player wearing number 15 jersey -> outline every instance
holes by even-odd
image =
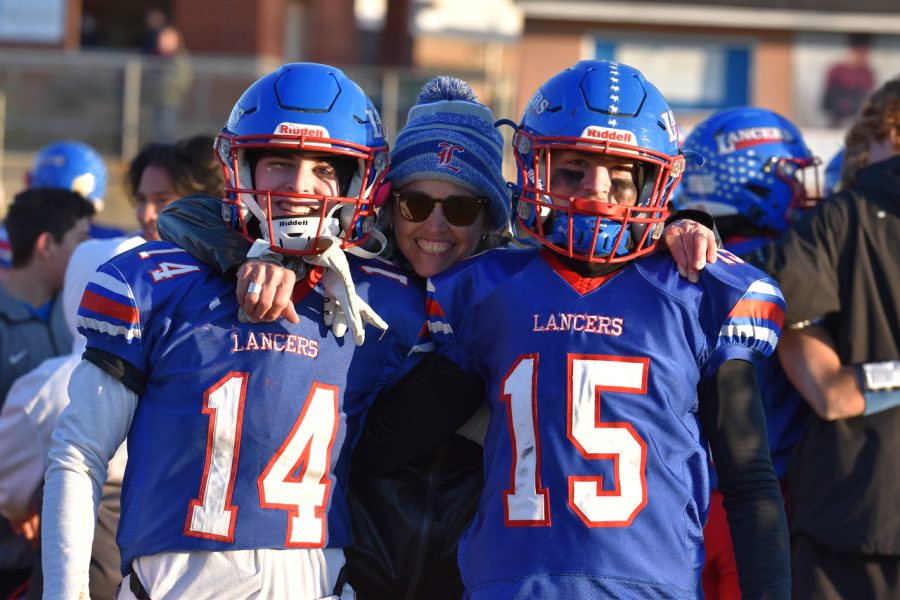
[[[371,213],[370,193],[386,163],[377,161],[384,146],[371,103],[357,86],[337,70],[323,65],[293,64],[261,78],[241,97],[217,146],[231,171],[224,215],[258,236],[267,248],[315,262],[324,255],[343,263],[354,280],[357,298],[377,306],[390,329],[360,346],[333,336],[322,321],[323,287],[329,275],[311,267],[293,292],[299,322],[248,323],[239,318],[234,284],[170,242],[150,242],[101,266],[84,291],[77,327],[87,338],[87,350],[69,388],[72,401],[55,434],[47,477],[44,517],[45,598],[73,598],[86,591],[91,515],[107,457],[127,435],[129,457],[122,489],[122,512],[117,538],[123,557],[123,598],[205,598],[306,599],[354,596],[340,579],[344,548],[352,543],[346,493],[350,451],[359,435],[364,413],[376,395],[415,363],[425,316],[422,291],[387,262],[345,256],[340,248],[360,240]]]
[[[585,61],[551,79],[532,97],[513,142],[520,170],[519,227],[542,243],[540,250],[494,250],[472,258],[429,280],[429,325],[440,352],[485,381],[492,416],[485,443],[485,486],[476,517],[460,543],[459,562],[468,597],[477,598],[702,598],[703,530],[709,494],[707,442],[716,455],[735,542],[744,597],[788,598],[790,589],[786,525],[777,482],[768,454],[762,409],[749,360],[772,354],[780,332],[785,304],[776,285],[761,272],[725,252],[701,274],[698,286],[682,280],[669,255],[652,255],[653,231],[665,218],[665,205],[683,167],[671,112],[659,92],[632,67],[604,61]]]

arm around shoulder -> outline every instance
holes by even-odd
[[[212,196],[198,194],[179,199],[168,206],[159,216],[157,225],[162,239],[173,242],[220,273],[233,276],[242,263],[246,261],[250,243],[241,235],[225,223],[222,212],[223,208],[222,201]]]

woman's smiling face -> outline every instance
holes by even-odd
[[[393,227],[397,246],[419,276],[428,277],[440,273],[457,262],[471,255],[486,232],[486,213],[484,207],[481,208],[475,222],[467,226],[457,226],[449,224],[445,217],[441,202],[435,203],[431,212],[424,221],[415,222],[403,217],[399,209],[397,199],[393,197],[391,206]],[[453,183],[436,180],[425,180],[412,182],[395,191],[400,192],[420,192],[439,200],[455,195],[473,196],[469,190]]]

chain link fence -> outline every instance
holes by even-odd
[[[160,83],[171,63],[165,59],[132,52],[90,50],[72,51],[2,48],[0,52],[0,106],[5,106],[5,112],[0,110],[0,172],[7,199],[18,191],[34,151],[53,140],[66,138],[81,140],[97,148],[104,156],[110,169],[110,188],[107,199],[106,220],[131,223],[133,217],[120,185],[125,165],[144,143],[158,140],[159,123],[155,117],[159,101]],[[257,78],[277,67],[279,62],[243,57],[191,56],[191,83],[174,114],[178,138],[199,134],[215,135],[224,124],[237,98]],[[365,89],[381,113],[382,119],[391,140],[403,124],[421,86],[438,72],[424,70],[382,69],[371,67],[341,66],[345,73]],[[509,80],[489,80],[481,72],[455,72],[450,74],[464,78],[476,89],[481,100],[492,107],[498,116],[510,116],[513,109],[513,82]]]

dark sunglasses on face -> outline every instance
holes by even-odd
[[[436,203],[441,203],[444,216],[449,224],[462,227],[472,225],[477,219],[482,207],[488,203],[485,199],[472,196],[460,195],[452,195],[442,199],[435,198],[423,192],[415,191],[408,191],[404,192],[392,192],[397,201],[400,214],[404,219],[413,222],[424,222],[432,212]]]

